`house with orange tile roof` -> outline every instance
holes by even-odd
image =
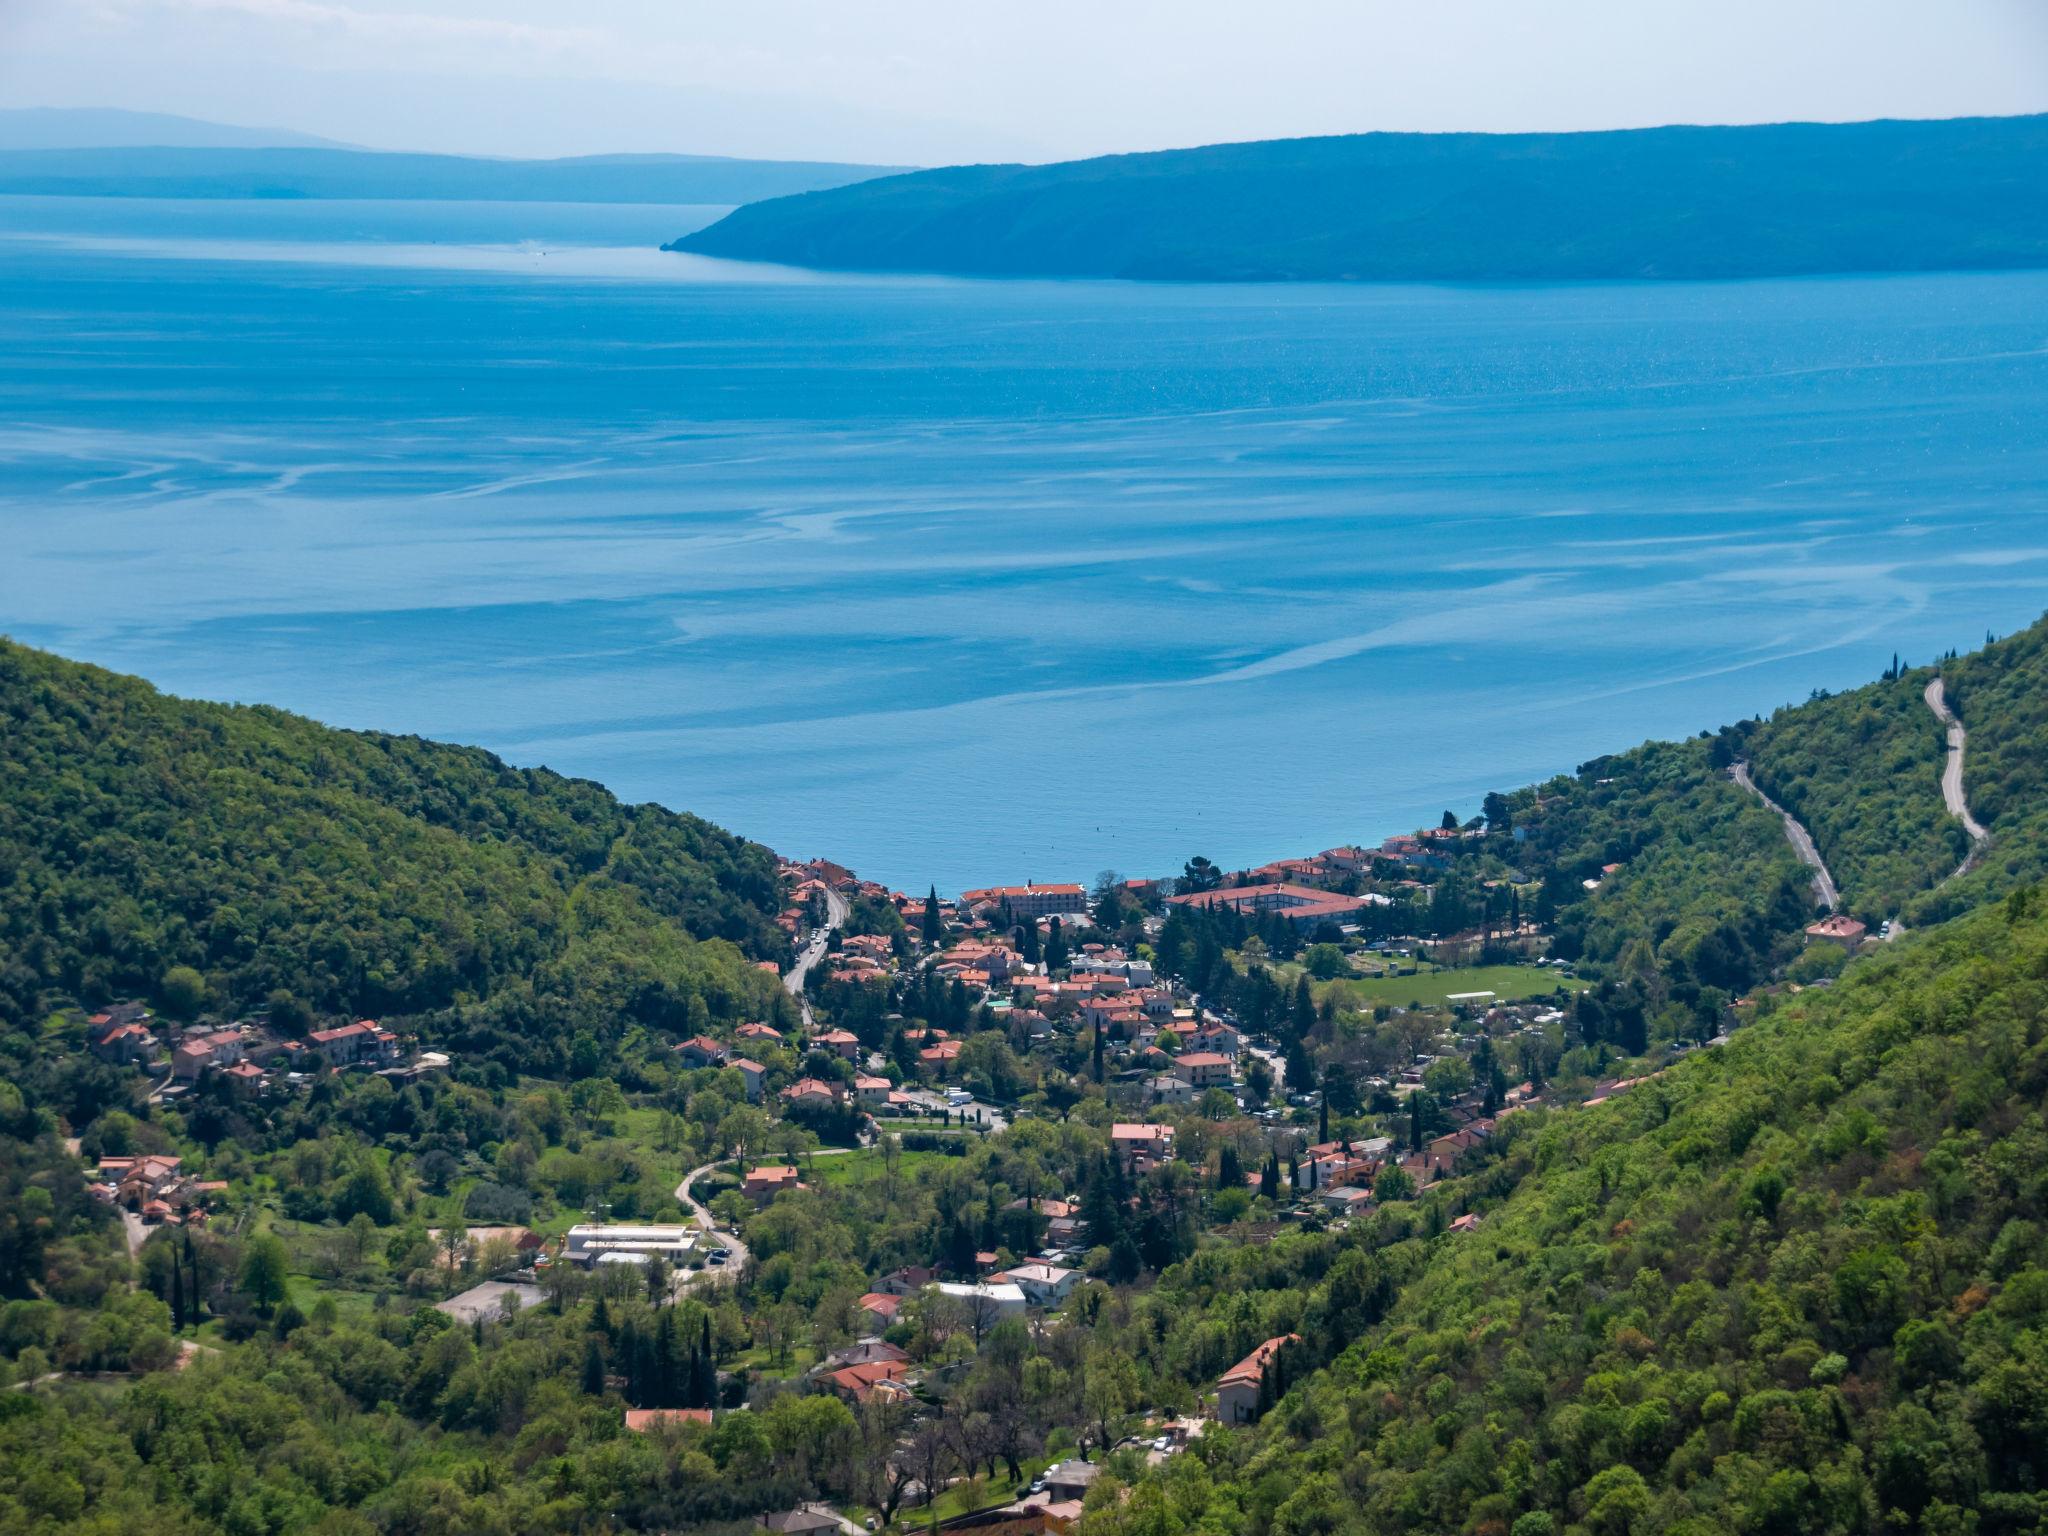
[[[796,1168],[784,1165],[762,1165],[747,1173],[742,1184],[742,1192],[758,1204],[763,1206],[784,1190],[804,1188]]]
[[[1265,1377],[1277,1355],[1289,1344],[1299,1342],[1299,1336],[1291,1333],[1266,1340],[1219,1379],[1217,1393],[1217,1419],[1226,1425],[1238,1425],[1254,1422],[1258,1415],[1258,1403]]]
[[[1173,1159],[1174,1128],[1164,1125],[1119,1122],[1112,1125],[1111,1145],[1126,1176],[1141,1174],[1156,1165]]]

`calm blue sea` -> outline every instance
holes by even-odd
[[[2031,622],[2048,603],[2048,274],[1559,287],[1157,286],[825,277],[661,254],[655,247],[715,210],[423,203],[196,203],[0,198],[0,631],[202,697],[277,703],[331,722],[469,741],[710,817],[797,856],[824,853],[906,887],[1167,871],[1195,852],[1231,864],[1386,834],[1639,739],[1717,724]]]

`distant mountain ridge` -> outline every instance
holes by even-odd
[[[2048,116],[1938,121],[1666,128],[1559,134],[1384,134],[1232,144],[1038,166],[996,165],[931,170],[751,205],[673,243],[671,250],[842,270],[919,271],[960,275],[1218,280],[1404,280],[1706,279],[1859,272],[2048,267]]]
[[[703,204],[735,204],[845,185],[901,169],[827,162],[759,161],[665,154],[618,154],[547,160],[508,160],[339,148],[128,147],[0,149],[0,194],[205,199],[398,199]]]
[[[173,114],[112,108],[73,108],[37,107],[0,109],[0,150],[155,146],[197,148],[302,147],[352,148],[343,142],[295,130],[222,124]]]

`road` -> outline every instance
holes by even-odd
[[[1751,779],[1746,763],[1737,763],[1730,770],[1730,776],[1737,784],[1754,795],[1767,807],[1782,818],[1788,838],[1800,860],[1814,871],[1813,883],[1816,896],[1822,907],[1831,912],[1839,906],[1839,893],[1810,833],[1799,821],[1761,791]]]
[[[691,1278],[707,1278],[712,1283],[728,1283],[735,1279],[748,1260],[749,1250],[737,1234],[720,1231],[711,1212],[694,1194],[693,1183],[717,1167],[717,1161],[690,1170],[675,1190],[675,1197],[690,1213],[695,1224],[711,1237],[714,1246],[722,1246],[730,1250],[731,1256],[724,1265],[716,1268],[708,1267]]]
[[[1930,709],[1947,728],[1947,755],[1942,778],[1942,792],[1948,812],[1961,821],[1972,845],[1967,857],[1948,878],[1953,879],[1967,872],[1977,861],[1989,836],[1988,830],[1975,820],[1970,811],[1964,789],[1964,762],[1967,738],[1965,727],[1947,704],[1944,681],[1937,676],[1928,683],[1923,696]]]
[[[815,932],[784,978],[785,989],[800,1002],[803,1024],[808,1031],[812,1024],[812,1013],[804,992],[809,972],[824,956],[832,932],[844,926],[849,914],[848,904],[840,893],[827,886],[825,893],[827,912],[825,925]]]

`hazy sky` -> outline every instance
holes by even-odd
[[[2023,113],[2048,110],[2048,0],[1011,0],[265,0],[0,0],[0,106],[114,106],[305,130],[365,144],[526,155],[637,149],[931,163],[1000,158],[1040,159],[1238,139],[1385,129],[1563,129],[1672,123]]]

